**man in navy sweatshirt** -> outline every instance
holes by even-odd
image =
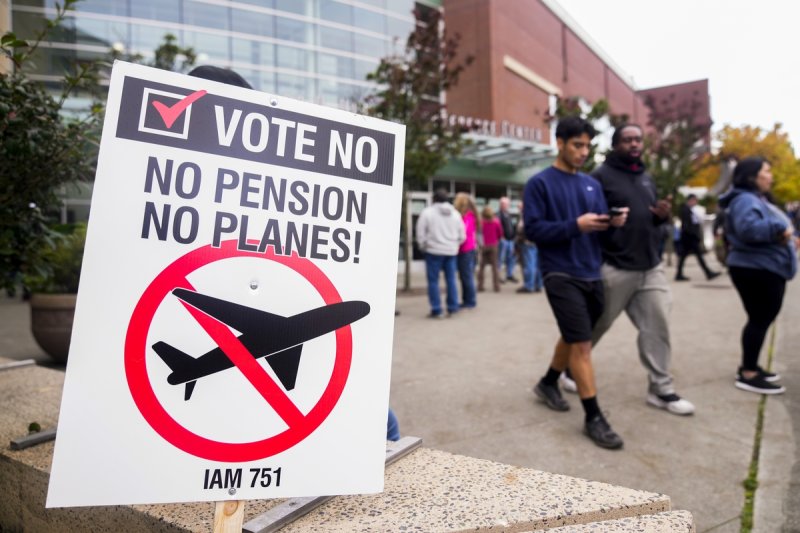
[[[598,446],[611,449],[621,448],[624,442],[611,428],[599,408],[591,358],[592,329],[605,308],[601,270],[602,257],[598,233],[608,230],[609,226],[622,227],[627,217],[626,207],[610,217],[602,188],[595,179],[579,171],[589,155],[591,139],[596,132],[590,123],[579,117],[568,117],[559,121],[556,131],[558,154],[554,165],[531,177],[524,189],[524,225],[527,238],[537,244],[546,293],[561,334],[548,370],[533,390],[549,408],[559,411],[568,411],[569,405],[562,397],[558,384],[559,375],[569,366],[585,412],[585,433]]]

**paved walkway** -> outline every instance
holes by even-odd
[[[422,436],[427,447],[671,495],[674,508],[692,511],[699,532],[739,532],[744,495],[743,483],[752,457],[760,396],[736,389],[732,384],[739,361],[739,334],[746,316],[727,274],[707,283],[691,258],[687,270],[692,282],[673,284],[672,338],[674,375],[678,392],[698,406],[696,416],[679,417],[646,405],[646,374],[638,362],[634,329],[627,318],[621,316],[596,349],[594,358],[601,406],[626,443],[622,451],[606,451],[595,446],[581,433],[583,415],[577,395],[566,395],[573,409],[566,413],[555,413],[536,400],[530,389],[546,369],[558,334],[544,294],[515,294],[516,285],[503,285],[500,293],[480,293],[478,307],[445,320],[425,319],[428,307],[424,294],[398,296],[391,400],[404,433]],[[791,284],[778,325],[774,366],[784,375],[789,394],[768,399],[760,466],[760,485],[755,508],[757,531],[780,531],[785,520],[788,531],[800,531],[800,498],[790,499],[800,486],[800,460],[795,443],[800,442],[800,364],[795,354],[800,341],[800,283]],[[425,287],[421,276],[415,276],[415,287]],[[794,464],[794,485],[789,477]],[[667,268],[671,280],[675,268]]]
[[[633,326],[622,316],[594,351],[600,404],[626,443],[623,451],[607,451],[594,446],[581,432],[583,416],[577,396],[567,395],[573,409],[565,414],[550,411],[535,399],[530,389],[546,368],[558,333],[544,294],[515,294],[518,284],[504,284],[500,293],[480,292],[478,307],[444,320],[425,319],[428,309],[422,274],[415,274],[412,294],[398,293],[391,402],[398,415],[403,434],[422,436],[426,447],[671,495],[674,508],[692,511],[699,532],[739,532],[739,517],[744,501],[743,483],[752,455],[760,396],[734,389],[733,379],[739,356],[738,341],[745,314],[727,275],[706,283],[691,259],[688,272],[693,282],[673,284],[674,302],[672,316],[673,365],[678,392],[698,405],[696,416],[681,418],[645,405],[646,375],[638,361]],[[791,284],[778,323],[774,366],[784,377],[789,393],[767,400],[756,508],[756,531],[800,531],[800,458],[796,445],[800,440],[800,362],[794,354],[800,341],[800,283]],[[0,297],[0,356],[21,359],[31,357],[50,365],[30,336],[27,305]]]

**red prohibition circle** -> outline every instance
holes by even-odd
[[[327,305],[342,302],[339,293],[324,273],[310,261],[296,255],[288,256],[277,255],[271,248],[262,253],[237,250],[237,240],[224,241],[218,249],[208,245],[194,250],[177,259],[160,273],[146,289],[134,309],[126,335],[124,361],[127,382],[135,404],[149,425],[162,437],[176,447],[197,457],[222,462],[247,462],[273,456],[290,448],[309,436],[329,415],[341,396],[349,374],[352,356],[352,333],[349,325],[335,331],[336,345],[335,363],[329,383],[318,401],[300,422],[278,434],[262,440],[242,443],[228,443],[205,438],[183,427],[166,411],[154,393],[146,368],[147,337],[154,315],[166,296],[176,287],[192,289],[186,277],[199,268],[216,261],[238,257],[251,257],[274,261],[299,273],[312,285]]]

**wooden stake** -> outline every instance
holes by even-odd
[[[244,513],[245,501],[240,501],[233,500],[229,501],[222,501],[216,502],[215,510],[213,533],[241,533],[242,529]]]

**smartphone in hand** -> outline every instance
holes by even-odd
[[[624,212],[623,208],[617,207],[612,207],[610,208],[609,209],[609,217],[612,218],[616,217],[621,216]]]

